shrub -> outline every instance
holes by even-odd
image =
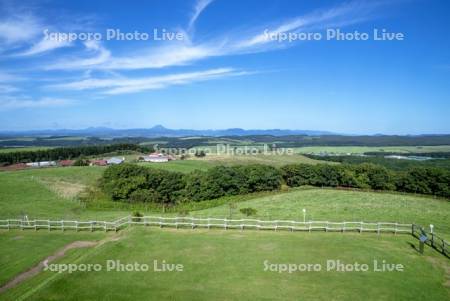
[[[242,208],[241,207],[240,212],[246,215],[247,216],[249,216],[256,215],[257,211],[256,209],[249,207],[247,208]]]
[[[89,162],[90,164],[89,160],[80,158],[76,160],[73,164],[73,166],[89,166]]]

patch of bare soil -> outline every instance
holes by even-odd
[[[36,265],[28,270],[17,275],[12,279],[2,286],[0,288],[0,293],[2,293],[9,289],[14,287],[26,280],[36,275],[44,269],[45,265],[50,263],[64,256],[67,251],[72,249],[92,247],[99,246],[111,241],[117,241],[122,238],[119,236],[114,236],[106,238],[100,241],[76,241],[68,244],[53,254],[47,257]]]
[[[78,183],[75,183],[63,181],[57,180],[59,181],[52,181],[40,179],[39,182],[40,182],[47,187],[52,191],[62,198],[66,198],[70,199],[75,197],[86,188],[86,186]]]

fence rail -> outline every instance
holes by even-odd
[[[434,233],[428,232],[428,233],[420,226],[413,224],[412,227],[412,235],[417,238],[420,238],[421,235],[425,235],[429,238],[425,241],[426,244],[435,249],[444,255],[450,258],[450,253],[449,242],[445,241],[445,240]]]
[[[42,229],[53,230],[70,230],[81,231],[85,230],[94,231],[100,230],[107,231],[117,231],[130,225],[138,225],[181,228],[205,228],[238,229],[242,230],[246,229],[267,230],[309,231],[344,232],[352,231],[361,232],[375,232],[379,234],[383,232],[400,233],[412,233],[412,224],[406,224],[382,222],[377,223],[357,222],[309,221],[305,222],[284,220],[231,219],[183,217],[165,217],[149,216],[137,217],[127,216],[112,222],[102,221],[84,221],[62,220],[24,220],[14,219],[0,220],[0,229],[31,229],[38,230]]]

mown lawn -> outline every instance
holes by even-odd
[[[102,232],[88,233],[77,233],[72,231],[68,232],[54,231],[50,232],[44,231],[21,231],[17,230],[13,231],[0,230],[0,285],[4,284],[18,274],[27,270],[38,263],[49,255],[71,242],[79,240],[95,240],[104,236]]]
[[[102,272],[81,272],[57,274],[49,271],[45,272],[0,296],[1,300],[27,299],[32,300],[265,300],[449,300],[450,288],[444,284],[450,268],[448,259],[427,248],[425,255],[419,255],[413,247],[418,242],[409,235],[390,235],[323,233],[297,233],[281,232],[182,230],[132,228],[123,239],[92,249],[76,250],[59,263],[89,263],[102,265]],[[282,273],[265,270],[265,262],[276,264],[321,264],[321,271]],[[148,264],[150,269],[146,272],[106,271],[106,260],[118,260],[124,263]],[[351,264],[369,264],[369,272],[341,272],[334,270],[327,271],[326,260],[338,260],[342,263]],[[404,265],[404,272],[374,272],[373,260]],[[155,272],[153,268],[154,260],[183,265],[183,272]]]
[[[306,220],[337,221],[395,222],[402,223],[416,223],[423,226],[434,224],[436,232],[450,237],[450,201],[428,197],[376,192],[369,192],[347,191],[331,189],[310,188],[312,189],[301,189],[290,192],[256,198],[235,204],[237,208],[232,210],[232,218],[245,218],[239,209],[249,207],[256,209],[257,213],[252,217],[270,220],[276,219],[303,220],[302,208],[306,208]],[[191,215],[205,217],[212,216],[230,217],[230,206],[227,204],[220,206],[199,211],[191,212]]]

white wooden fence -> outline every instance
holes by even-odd
[[[179,217],[162,217],[152,216],[136,217],[128,216],[111,222],[102,221],[44,220],[26,220],[14,219],[0,220],[0,229],[31,229],[38,230],[42,229],[53,230],[70,230],[81,231],[85,230],[92,231],[100,230],[107,231],[117,231],[128,226],[133,225],[185,228],[196,228],[237,229],[242,230],[246,229],[267,230],[309,231],[344,232],[350,231],[363,232],[374,232],[379,234],[383,232],[412,234],[412,224],[405,224],[385,222],[372,223],[364,222],[355,222],[309,221],[305,222],[284,220],[231,219],[211,218]]]

